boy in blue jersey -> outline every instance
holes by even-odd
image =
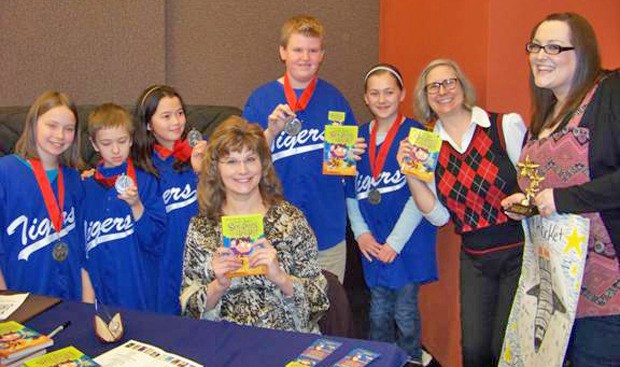
[[[134,129],[131,116],[125,109],[117,105],[109,103],[97,107],[89,117],[88,126],[89,140],[102,159],[95,169],[94,175],[84,181],[85,198],[83,208],[83,216],[85,235],[86,264],[98,301],[105,304],[143,310],[155,310],[156,288],[154,269],[147,264],[147,256],[154,253],[156,257],[162,246],[161,237],[165,229],[166,217],[162,200],[159,195],[158,182],[154,176],[134,166],[132,159],[128,158],[133,141],[132,136]]]
[[[280,78],[262,85],[253,92],[246,103],[243,115],[248,121],[259,123],[265,130],[265,135],[271,146],[274,165],[283,186],[285,198],[303,211],[318,239],[319,259],[322,268],[336,274],[342,283],[344,276],[346,257],[345,231],[346,223],[346,211],[344,189],[342,178],[337,176],[326,176],[322,174],[322,157],[325,125],[333,123],[352,125],[356,123],[352,110],[343,95],[332,85],[317,77],[318,71],[324,55],[324,27],[316,18],[308,16],[296,16],[286,21],[281,30],[280,57],[285,66],[285,74]],[[355,154],[360,155],[366,146],[361,140],[356,147]]]

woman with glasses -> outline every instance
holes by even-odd
[[[410,175],[407,180],[417,206],[427,217],[443,216],[443,224],[451,218],[462,239],[460,281],[462,348],[464,367],[497,365],[501,350],[505,328],[520,274],[524,236],[520,223],[505,216],[500,203],[502,199],[518,190],[515,168],[526,129],[522,119],[517,113],[504,114],[490,113],[475,105],[475,93],[473,87],[456,63],[447,59],[437,59],[430,62],[422,72],[416,85],[414,109],[418,120],[434,126],[434,130],[443,140],[435,173],[435,185],[438,201],[426,184]],[[406,140],[400,143],[399,160],[411,151],[412,147]]]
[[[527,140],[521,155],[540,165],[539,172],[546,178],[541,183],[541,190],[533,199],[541,215],[547,217],[557,213],[575,213],[590,219],[590,231],[584,275],[568,355],[574,366],[620,366],[620,275],[618,257],[620,245],[620,74],[618,70],[610,72],[602,70],[598,48],[594,31],[586,19],[574,13],[551,14],[535,26],[526,45],[530,66],[530,87],[533,98],[533,112]],[[525,197],[520,192],[504,200],[502,204],[507,207]]]
[[[202,319],[231,321],[239,324],[304,332],[318,332],[318,321],[329,305],[325,291],[327,284],[319,266],[317,240],[302,212],[283,199],[280,183],[275,173],[269,148],[261,127],[233,115],[220,124],[211,135],[204,157],[197,190],[200,214],[191,220],[187,235],[184,260],[182,289],[180,299],[184,315]],[[240,259],[232,253],[230,247],[224,247],[221,221],[223,216],[259,214],[263,217],[264,237],[255,241],[249,254],[249,267],[265,267],[265,274],[229,278],[230,273],[241,268]]]

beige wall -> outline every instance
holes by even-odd
[[[290,16],[305,13],[317,16],[327,27],[327,52],[321,75],[340,88],[349,100],[360,119],[368,118],[362,99],[362,80],[365,70],[378,60],[378,33],[379,1],[338,0],[334,2],[267,0],[232,0],[226,1],[204,0],[105,0],[1,0],[0,8],[0,106],[27,105],[44,89],[59,89],[67,92],[80,104],[110,101],[131,105],[137,95],[147,86],[154,83],[166,83],[177,87],[187,103],[233,105],[242,108],[249,93],[257,86],[282,74],[283,70],[277,52],[280,25]]]

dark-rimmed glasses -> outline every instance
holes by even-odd
[[[567,47],[561,46],[557,44],[550,44],[542,45],[532,42],[528,42],[525,46],[526,52],[530,54],[535,53],[539,53],[542,48],[547,55],[556,55],[560,53],[565,51],[574,50],[576,47]]]
[[[458,79],[459,78],[449,78],[444,80],[432,83],[427,84],[425,87],[427,94],[432,95],[439,93],[441,87],[442,87],[447,91],[455,89],[457,85]]]

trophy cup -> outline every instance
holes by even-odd
[[[539,164],[533,163],[527,155],[524,162],[520,162],[516,165],[519,167],[519,177],[527,177],[529,181],[529,185],[525,190],[525,198],[519,203],[512,204],[506,211],[528,217],[539,214],[538,209],[533,203],[533,199],[540,190],[540,183],[545,178],[538,173]]]

